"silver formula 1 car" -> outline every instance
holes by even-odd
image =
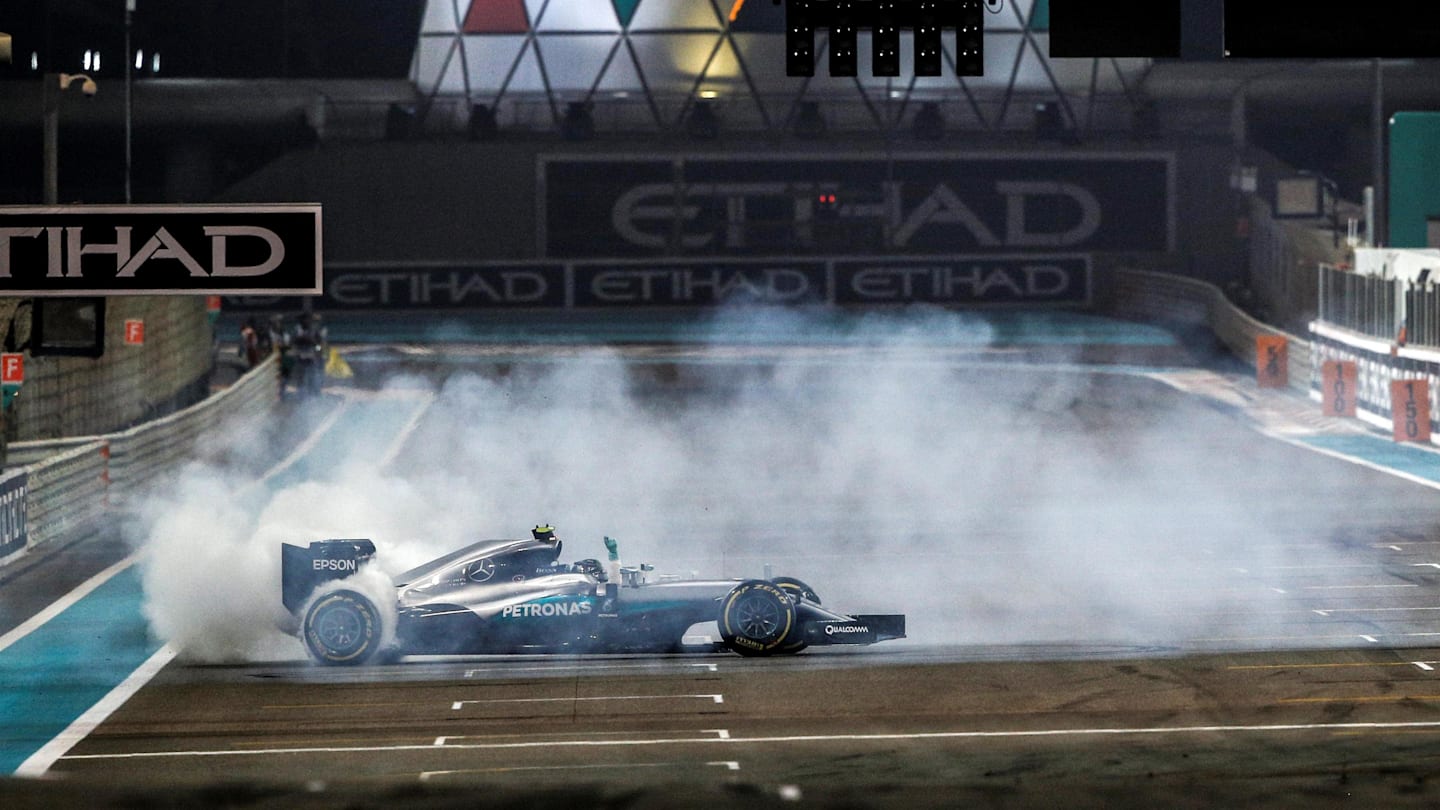
[[[865,644],[906,637],[904,615],[845,615],[821,606],[820,597],[804,582],[789,577],[743,580],[700,580],[663,577],[648,581],[652,566],[620,567],[612,540],[606,538],[612,561],[607,568],[594,558],[567,565],[559,564],[560,543],[552,539],[490,540],[477,542],[393,578],[395,611],[380,611],[373,600],[345,582],[376,555],[370,540],[340,539],[311,542],[307,548],[282,543],[282,600],[295,621],[294,629],[314,659],[323,664],[356,664],[408,655],[426,655],[563,652],[574,653],[668,652],[727,649],[748,656],[796,653],[810,645]],[[687,644],[686,632],[696,624],[718,624],[720,643]],[[393,614],[394,628],[381,626]]]

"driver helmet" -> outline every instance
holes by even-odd
[[[538,541],[548,543],[554,543],[557,539],[555,535],[553,527],[547,524],[537,525],[532,529],[532,537]]]

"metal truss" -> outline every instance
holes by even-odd
[[[1082,138],[1099,131],[1129,129],[1143,100],[1135,90],[1151,59],[1052,59],[1047,55],[1048,35],[1032,28],[1033,0],[990,2],[986,22],[987,76],[958,77],[952,37],[942,47],[948,75],[940,77],[905,75],[892,79],[858,76],[845,79],[819,75],[803,79],[783,75],[784,35],[731,30],[730,12],[748,0],[686,0],[706,9],[714,24],[635,29],[599,15],[594,29],[545,30],[546,16],[557,5],[583,0],[530,0],[524,7],[528,29],[522,34],[464,34],[466,0],[429,0],[450,18],[434,31],[435,7],[426,11],[433,28],[422,31],[411,76],[430,110],[439,104],[487,104],[504,126],[524,119],[519,110],[539,111],[550,126],[559,127],[568,105],[578,103],[593,111],[599,129],[632,133],[681,131],[697,100],[708,99],[722,112],[726,131],[774,132],[787,130],[806,101],[822,105],[830,130],[889,133],[901,125],[910,109],[931,103],[944,113],[946,129],[986,134],[1035,128],[1034,106],[1043,102],[1058,105],[1060,126],[1070,137]],[[699,67],[677,72],[678,56],[661,70],[655,66],[656,41],[665,42],[671,55],[706,46]],[[483,69],[468,57],[470,49],[513,47],[520,46],[502,72]],[[598,70],[575,72],[566,47],[590,46],[609,38]],[[908,70],[911,36],[903,37],[901,64]],[[828,37],[820,34],[816,55],[817,67],[828,46]],[[673,0],[639,0],[635,15],[648,3],[677,3]],[[616,75],[634,76],[627,86],[615,87]],[[861,32],[860,52],[868,55],[868,33]]]

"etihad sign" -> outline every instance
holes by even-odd
[[[320,206],[316,205],[271,205],[267,206],[145,206],[25,208],[0,208],[0,295],[110,295],[175,293],[243,295],[258,294],[318,294],[321,290]]]
[[[993,151],[970,153],[876,155],[560,155],[540,157],[540,242],[545,257],[653,260],[658,257],[893,256],[1114,252],[1168,252],[1174,250],[1176,169],[1174,154],[1154,152],[1099,152],[1061,156]]]
[[[1003,228],[992,228],[961,195],[945,182],[932,184],[916,206],[906,208],[903,183],[880,182],[880,199],[868,202],[846,202],[838,205],[833,216],[839,220],[872,220],[883,224],[887,248],[905,249],[919,232],[926,227],[961,228],[982,248],[1067,248],[1082,244],[1100,229],[1103,208],[1093,192],[1075,183],[1043,181],[998,181],[986,193],[1003,200]],[[810,226],[822,217],[816,206],[817,190],[833,189],[837,184],[810,184],[787,182],[746,182],[738,183],[699,183],[682,186],[679,194],[674,183],[638,184],[616,198],[610,219],[616,232],[633,245],[657,250],[669,245],[675,221],[690,224],[701,219],[701,200],[709,199],[723,204],[724,221],[697,231],[685,227],[679,239],[681,248],[695,250],[720,241],[727,248],[748,248],[750,211],[757,207],[770,211],[773,207],[758,204],[770,199],[789,209],[789,217],[802,244],[816,244]],[[1027,214],[1039,201],[1068,206],[1075,214],[1075,221],[1058,230],[1028,221]]]

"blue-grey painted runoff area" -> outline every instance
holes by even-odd
[[[125,569],[34,631],[0,652],[0,774],[13,773],[21,764],[117,686],[159,649],[160,643],[150,637],[147,623],[140,611],[142,592],[139,573],[134,566]]]
[[[1353,435],[1317,435],[1299,438],[1302,443],[1319,449],[1361,460],[1386,469],[1395,471],[1440,484],[1440,453],[1427,445],[1399,443],[1386,436],[1375,434],[1357,434]]]
[[[0,652],[0,774],[10,774],[131,675],[162,646],[151,636],[141,609],[144,597],[139,567],[131,565],[39,627]],[[256,490],[251,508],[258,510],[270,494],[300,481],[329,479],[342,462],[378,457],[414,415],[416,403],[382,399],[351,401],[334,424],[307,453]]]

